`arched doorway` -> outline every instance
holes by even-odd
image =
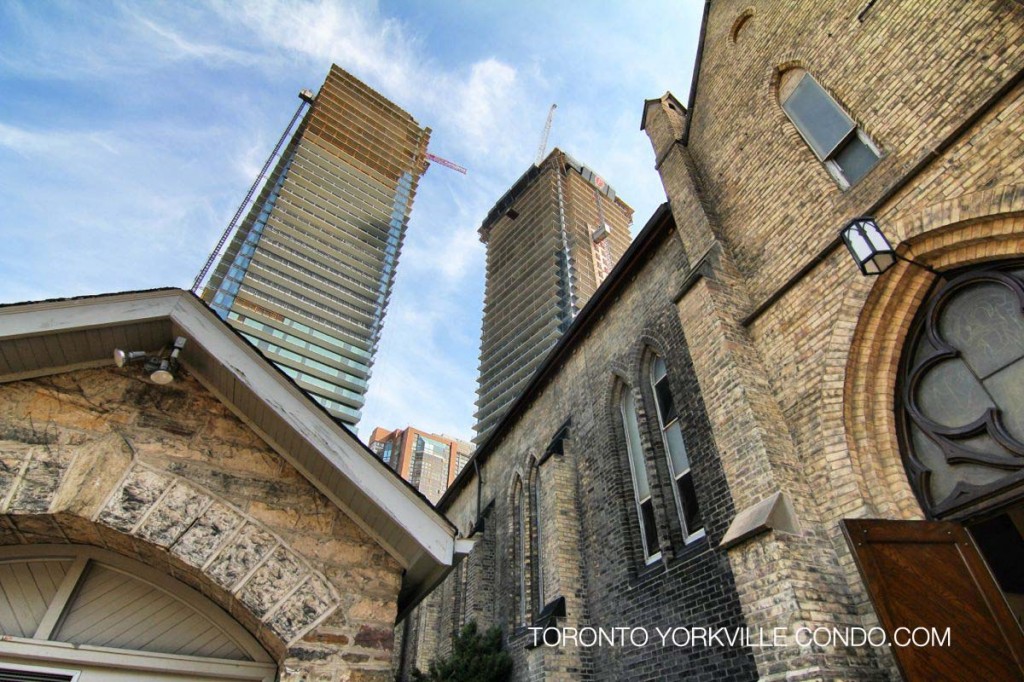
[[[212,601],[180,581],[145,564],[100,548],[78,545],[21,545],[0,547],[0,661],[0,681],[91,682],[111,680],[141,680],[165,682],[188,680],[275,680],[277,666],[253,636]]]
[[[896,631],[925,627],[950,633],[942,644],[891,648],[908,679],[1017,679],[1024,676],[1024,442],[1024,262],[1018,259],[978,264],[968,268],[947,270],[939,276],[917,309],[900,356],[894,403],[902,466],[927,521],[845,520],[844,528],[876,612],[891,638]]]
[[[962,521],[969,530],[1019,624],[1024,624],[1024,261],[1011,259],[951,273],[938,281],[919,312],[902,358],[897,401],[902,455],[912,488],[928,518]]]

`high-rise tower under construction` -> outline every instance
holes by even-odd
[[[629,231],[633,211],[598,174],[556,148],[538,165],[532,166],[493,207],[479,228],[480,239],[487,246],[485,306],[478,381],[475,443],[481,444],[522,390],[535,370],[626,249],[631,239]]]
[[[404,111],[337,66],[332,66],[325,82],[305,114],[213,272],[202,296],[214,309],[330,412],[351,426],[358,421],[418,181],[427,166],[426,151],[430,133]]]

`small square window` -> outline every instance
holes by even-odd
[[[851,186],[855,184],[867,174],[879,160],[879,156],[873,147],[864,137],[860,130],[858,130],[838,148],[832,160],[845,181]]]

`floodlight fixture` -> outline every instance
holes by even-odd
[[[113,356],[116,367],[123,367],[127,364],[145,359],[147,357],[147,353],[143,351],[126,351],[118,348],[113,351]]]
[[[165,385],[174,381],[179,364],[179,356],[187,341],[185,337],[178,336],[175,340],[170,353],[165,356],[163,351],[158,354],[151,355],[143,351],[128,351],[118,348],[114,349],[113,354],[114,363],[118,367],[124,367],[129,364],[137,362],[144,361],[144,370],[149,373],[150,380],[157,384]]]

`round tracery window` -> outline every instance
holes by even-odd
[[[1024,481],[1024,263],[1019,262],[969,271],[942,282],[925,303],[905,354],[901,392],[904,459],[912,485],[926,511],[933,517],[943,516],[974,503],[1005,494]]]

